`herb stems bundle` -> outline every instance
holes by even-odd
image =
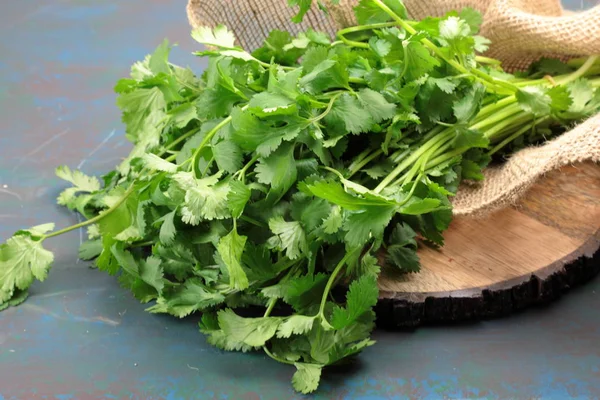
[[[80,256],[113,275],[143,303],[153,302],[147,311],[183,317],[201,311],[201,329],[210,343],[222,349],[244,351],[261,349],[273,359],[297,367],[292,381],[296,390],[306,393],[316,390],[323,367],[344,362],[370,344],[378,295],[377,278],[382,266],[401,273],[418,272],[417,242],[440,246],[452,216],[450,200],[462,179],[483,179],[481,171],[495,153],[510,151],[545,138],[600,110],[600,63],[596,57],[564,63],[542,59],[526,73],[514,75],[503,72],[498,61],[477,55],[489,42],[476,34],[482,17],[470,9],[420,21],[409,21],[400,0],[362,0],[355,11],[359,25],[339,31],[336,42],[312,29],[292,38],[288,32],[272,31],[263,47],[251,53],[235,46],[235,38],[224,26],[194,30],[192,37],[210,48],[197,54],[209,59],[209,67],[200,77],[167,61],[170,49],[166,40],[152,55],[132,66],[130,78],[120,80],[115,87],[127,137],[135,147],[118,168],[99,179],[65,167],[58,167],[57,175],[73,184],[58,197],[58,203],[82,214],[88,220],[57,231],[51,223],[17,232],[0,247],[0,309],[22,302],[33,279],[44,280],[55,257],[42,247],[44,240],[86,226],[90,240],[81,246]],[[304,2],[300,12],[306,12],[311,2]]]

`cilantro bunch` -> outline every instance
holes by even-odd
[[[170,47],[166,40],[154,53],[132,66],[130,78],[120,80],[115,87],[127,137],[135,147],[118,168],[99,179],[60,166],[56,174],[74,185],[60,194],[58,203],[78,212],[87,220],[57,231],[52,223],[17,232],[0,247],[0,309],[22,302],[33,279],[45,280],[54,255],[42,247],[45,240],[72,230],[87,226],[89,240],[80,247],[80,258],[94,261],[96,268],[119,276],[119,281],[153,312],[183,317],[196,312],[203,313],[200,328],[210,343],[224,350],[250,351],[261,349],[274,360],[297,367],[292,380],[295,389],[306,394],[317,389],[323,367],[342,363],[374,343],[369,337],[375,322],[374,306],[378,298],[377,278],[383,268],[385,273],[418,272],[417,244],[443,245],[442,233],[451,221],[451,201],[462,179],[482,180],[481,171],[494,156],[546,138],[600,110],[600,64],[595,57],[563,63],[553,60],[540,60],[526,74],[512,75],[502,71],[498,61],[477,55],[489,42],[477,34],[481,16],[469,9],[438,18],[410,21],[400,0],[362,0],[356,9],[359,25],[339,31],[336,41],[311,29],[293,38],[288,32],[272,31],[262,48],[250,53],[235,45],[235,39],[225,26],[196,29],[191,35],[209,49],[196,53],[210,62],[201,76],[168,62]],[[301,12],[309,8],[310,1],[301,3]]]

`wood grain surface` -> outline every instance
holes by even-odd
[[[396,326],[415,325],[425,322],[448,321],[505,314],[524,307],[558,297],[565,290],[594,276],[600,267],[600,165],[592,163],[579,163],[548,174],[532,187],[518,204],[483,218],[465,217],[456,218],[445,235],[446,245],[439,249],[422,245],[419,250],[422,266],[421,273],[399,276],[383,274],[379,283],[381,292],[378,310],[380,324]]]

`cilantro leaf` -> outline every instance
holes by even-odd
[[[410,248],[396,245],[393,245],[388,247],[386,256],[386,260],[394,265],[399,268],[400,272],[418,272],[420,269],[420,261],[416,251]]]
[[[550,89],[549,89],[547,93],[552,99],[551,106],[552,110],[555,111],[561,112],[569,110],[569,109],[573,103],[573,101],[570,96],[569,90],[563,86],[556,86]]]
[[[242,167],[243,155],[240,148],[233,142],[228,140],[224,140],[212,146],[213,155],[217,164],[219,169],[230,173],[234,173]]]
[[[408,224],[405,223],[401,224],[397,224],[390,237],[390,246],[387,247],[386,256],[386,261],[398,267],[400,272],[418,272],[420,268],[419,258],[416,251],[417,250],[416,233]]]
[[[419,41],[411,40],[404,44],[406,53],[404,61],[408,66],[406,68],[406,79],[410,81],[412,80],[416,80],[440,65],[439,61],[431,55],[429,50],[422,44]]]
[[[34,240],[34,238],[28,235],[17,235],[8,239],[5,244],[0,246],[0,292],[0,305],[11,300],[14,294],[19,294],[18,290],[25,291],[30,286],[34,278],[40,281],[45,280],[49,270],[54,260],[54,256],[50,251],[43,249],[41,240]]]
[[[309,274],[301,276],[297,276],[290,280],[268,287],[262,288],[261,293],[265,296],[271,298],[282,298],[285,302],[293,307],[298,313],[310,313],[318,309],[318,304],[315,305],[315,299],[320,299],[327,281],[328,275],[321,273],[314,275]]]
[[[248,105],[250,111],[252,111],[257,117],[265,117],[273,115],[282,115],[295,114],[297,111],[297,107],[293,100],[281,94],[274,94],[266,92],[262,92],[253,96]]]
[[[388,14],[372,0],[361,0],[354,10],[359,24],[364,25],[386,22],[392,19],[389,14]],[[407,12],[403,2],[396,0],[383,0],[382,2],[401,18],[407,18]]]
[[[176,210],[173,211],[165,215],[162,219],[162,224],[159,233],[159,239],[162,244],[167,245],[172,244],[175,238],[176,232],[176,228],[174,224],[174,219],[176,214]]]
[[[283,217],[279,216],[269,220],[269,228],[274,234],[277,241],[277,248],[285,252],[287,257],[292,260],[300,257],[300,256],[308,252],[308,245],[305,232],[300,223],[296,221],[288,222],[283,219]]]
[[[68,188],[62,191],[57,198],[57,204],[66,206],[70,209],[78,208],[81,212],[91,199],[91,196],[78,196],[78,194],[85,193],[94,193],[100,190],[100,183],[98,179],[94,177],[90,177],[77,170],[72,171],[68,166],[61,166],[56,169],[56,176],[73,184],[74,187]]]
[[[126,126],[126,135],[129,140],[135,144],[140,142],[150,146],[158,145],[160,133],[159,129],[160,123],[165,119],[166,99],[158,87],[151,88],[138,88],[131,92],[121,94],[117,99],[117,104],[123,113],[122,119]]]
[[[377,302],[379,293],[377,285],[376,277],[372,275],[364,275],[357,280],[351,283],[347,294],[346,307],[342,308],[338,306],[334,307],[330,324],[336,329],[341,329],[353,323],[358,318],[365,313],[371,311]]]
[[[273,317],[251,318],[244,318],[237,315],[230,309],[226,309],[218,312],[218,318],[219,326],[228,337],[235,341],[244,343],[249,346],[254,347],[258,347],[262,346],[270,339],[274,336],[282,319]]]
[[[327,47],[323,46],[316,46],[307,50],[302,58],[301,63],[302,69],[299,71],[307,74],[311,73],[317,66],[328,59],[329,53]],[[292,73],[291,71],[288,75]],[[295,82],[298,83],[298,81]]]
[[[461,163],[462,171],[462,177],[465,179],[470,179],[478,181],[483,179],[484,177],[481,166],[471,160],[467,159],[463,159]]]
[[[453,142],[454,148],[471,148],[475,147],[486,148],[489,146],[489,139],[480,132],[470,129],[459,127],[454,128],[456,132],[456,136]]]
[[[446,208],[439,199],[431,198],[420,199],[413,196],[410,201],[399,209],[399,212],[406,215],[414,215],[425,214],[430,213],[437,210]]]
[[[235,36],[223,25],[218,25],[213,29],[206,27],[199,27],[192,31],[192,38],[202,44],[209,46],[213,46],[230,49],[235,47]]]
[[[277,332],[277,338],[288,338],[294,335],[301,335],[311,330],[315,319],[315,317],[311,317],[302,315],[294,315],[284,320],[279,326]]]
[[[229,187],[226,182],[218,182],[219,175],[214,175],[206,178],[198,179],[194,177],[192,172],[178,172],[173,177],[181,189],[185,191],[185,202],[182,208],[182,222],[192,225],[197,225],[203,220],[223,219],[230,216],[230,212],[227,206],[227,198],[229,191]]]
[[[197,110],[193,103],[184,103],[180,105],[169,110],[168,113],[169,116],[174,125],[179,128],[184,128],[193,120],[198,119],[198,115]]]
[[[177,165],[174,164],[163,159],[152,153],[148,153],[143,156],[142,159],[146,167],[152,170],[154,170],[173,173],[177,171]]]
[[[371,254],[367,253],[361,258],[352,263],[349,264],[348,268],[348,272],[350,276],[359,277],[365,275],[371,275],[375,277],[378,277],[381,269],[378,264],[379,262],[377,258]]]
[[[227,197],[227,204],[231,212],[233,218],[239,218],[242,214],[245,207],[251,196],[251,190],[244,183],[240,181],[235,180],[230,182],[230,190]]]
[[[260,158],[258,164],[255,169],[257,174],[257,180],[262,184],[270,185],[271,189],[269,195],[278,199],[291,187],[296,180],[297,176],[297,169],[294,157],[294,146],[288,143],[284,143],[274,152],[265,158]]]
[[[267,89],[269,93],[281,95],[291,99],[296,99],[300,94],[298,87],[298,82],[303,71],[301,68],[286,72],[279,70],[275,67],[271,67],[269,74],[269,79]],[[303,58],[306,60],[311,49],[310,49]]]
[[[548,114],[550,112],[552,99],[547,94],[544,88],[537,86],[529,86],[520,89],[516,95],[518,102],[522,109],[533,114],[540,116]]]
[[[325,233],[330,234],[334,234],[339,231],[343,224],[343,220],[340,208],[337,206],[331,208],[331,212],[329,214],[326,219],[323,220],[323,229]]]
[[[348,94],[343,94],[335,101],[331,110],[325,117],[327,124],[331,126],[344,126],[348,132],[355,134],[368,131],[374,122],[370,112],[355,98]],[[386,111],[382,111],[384,115],[388,115]]]
[[[385,99],[383,95],[378,92],[367,88],[368,89],[361,89],[358,93],[358,97],[361,104],[368,112],[375,122],[378,123],[384,120],[393,118],[396,112],[396,106]]]
[[[143,302],[147,302],[161,294],[164,286],[163,272],[160,259],[151,256],[145,260],[138,260],[128,251],[123,249],[122,245],[115,244],[111,247],[111,251],[117,261],[129,278],[121,279],[133,292],[135,296]],[[149,290],[149,286],[155,290]]]
[[[461,10],[459,14],[460,18],[468,24],[470,29],[470,33],[474,34],[478,33],[483,20],[481,13],[474,9],[470,7],[466,7]]]
[[[300,86],[310,93],[317,93],[325,91],[328,89],[341,87],[346,88],[348,87],[349,75],[347,70],[341,60],[334,55],[315,66],[312,71],[302,77],[299,82]]]
[[[569,112],[578,113],[583,112],[588,102],[593,98],[594,94],[594,90],[587,79],[579,79],[566,86],[569,92],[572,100],[572,104],[569,108]]]
[[[450,40],[462,37],[468,36],[471,30],[469,24],[464,20],[458,17],[450,16],[440,21],[439,26],[439,32],[441,37],[445,39]]]
[[[447,94],[450,94],[454,92],[454,90],[458,87],[457,83],[453,81],[448,78],[438,78],[428,77],[428,81],[433,83],[442,91]]]
[[[292,382],[294,389],[304,394],[307,394],[315,391],[319,384],[321,375],[322,367],[321,365],[302,363],[293,363],[297,369],[292,378]]]
[[[272,30],[264,41],[264,45],[252,53],[254,57],[265,62],[271,62],[272,60],[277,63],[285,65],[289,65],[294,64],[303,53],[302,49],[293,45],[291,33],[278,30]]]
[[[345,240],[348,245],[352,247],[356,247],[365,244],[371,238],[377,239],[381,237],[385,228],[395,213],[397,207],[388,205],[383,207],[365,207],[360,211],[349,214],[344,224],[344,230],[346,231]]]
[[[480,84],[475,84],[469,88],[468,92],[460,99],[454,102],[453,110],[457,120],[460,123],[464,123],[473,119],[477,114],[481,107],[481,101],[485,93],[485,87]]]
[[[348,210],[358,211],[363,209],[366,207],[389,207],[395,205],[395,203],[384,198],[371,195],[367,197],[362,198],[354,196],[344,190],[344,189],[338,182],[330,182],[322,180],[310,185],[307,185],[308,190],[314,195],[329,201],[330,202]]]
[[[292,203],[291,207],[292,209],[291,215],[295,220],[299,220],[306,231],[311,232],[318,228],[322,224],[324,219],[329,215],[331,207],[325,199],[314,199],[308,196],[297,196]]]
[[[27,298],[29,294],[27,290],[23,290],[15,289],[10,299],[4,302],[0,301],[0,311],[2,311],[10,307],[14,307],[24,302]],[[0,296],[2,296],[2,292],[0,290]]]
[[[80,191],[91,193],[100,190],[100,184],[99,180],[95,177],[91,177],[84,174],[81,171],[77,170],[72,171],[68,166],[61,166],[56,169],[56,176],[71,183]]]
[[[182,318],[191,314],[196,311],[200,311],[219,304],[224,303],[225,297],[218,292],[211,290],[201,283],[198,278],[187,279],[183,285],[174,290],[163,294],[157,301],[155,305],[146,310],[152,313],[168,313],[177,317]]]
[[[256,151],[260,156],[267,157],[281,145],[282,141],[289,141],[297,137],[301,131],[309,125],[306,120],[299,118],[293,118],[287,115],[284,120],[278,116],[272,117],[267,120],[260,120],[248,111],[243,111],[239,109],[235,109],[232,113],[232,124],[233,130],[231,139],[244,150],[249,151]]]
[[[298,23],[302,22],[303,19],[305,15],[310,9],[312,2],[312,0],[288,0],[288,4],[291,6],[298,6],[299,8],[297,13],[292,19],[293,22]]]
[[[247,237],[238,235],[237,230],[232,230],[229,234],[221,238],[217,246],[218,252],[226,266],[229,273],[230,282],[229,283],[230,287],[240,290],[246,289],[249,285],[248,278],[241,265],[241,260],[244,249],[246,243]]]
[[[86,241],[81,244],[79,248],[78,255],[81,260],[90,260],[99,256],[103,248],[102,241],[99,239],[92,240]]]

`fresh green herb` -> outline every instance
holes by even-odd
[[[209,59],[209,67],[201,76],[168,62],[169,44],[165,41],[154,53],[132,67],[130,78],[120,80],[115,87],[127,134],[134,147],[127,159],[100,180],[59,166],[57,175],[74,185],[59,195],[58,203],[80,212],[87,220],[57,231],[51,223],[17,232],[0,247],[0,309],[22,302],[33,279],[45,280],[54,256],[42,246],[47,239],[87,225],[90,241],[81,246],[80,257],[95,260],[96,267],[114,275],[142,302],[153,302],[147,311],[183,317],[195,312],[202,312],[201,330],[215,346],[227,350],[249,351],[260,349],[276,360],[296,367],[292,385],[303,394],[316,390],[324,367],[344,362],[370,345],[377,299],[378,258],[387,260],[383,267],[404,273],[419,271],[418,243],[444,244],[442,233],[451,221],[451,200],[461,179],[482,179],[481,171],[494,153],[539,140],[539,132],[551,133],[600,110],[600,64],[595,57],[568,64],[545,61],[534,66],[526,79],[501,72],[497,61],[477,55],[488,42],[476,34],[481,18],[473,9],[423,21],[407,21],[404,5],[398,0],[362,0],[356,9],[359,26],[343,29],[335,42],[312,30],[293,38],[285,32],[272,32],[265,47],[251,53],[235,46],[235,37],[223,26],[195,30],[191,36],[211,49],[196,53]],[[311,7],[311,0],[289,1],[300,8],[297,20]],[[549,67],[555,73],[552,79],[544,78]]]

